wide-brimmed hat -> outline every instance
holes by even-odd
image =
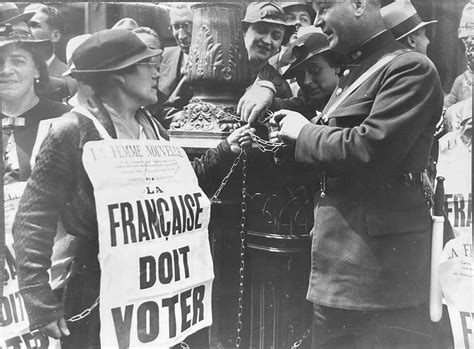
[[[35,39],[32,35],[30,31],[25,29],[12,27],[7,24],[2,28],[2,32],[0,36],[0,48],[8,45],[15,44],[25,48],[26,50],[30,50],[36,52],[39,56],[39,57],[45,61],[50,58],[54,50],[53,43],[49,40],[43,40]]]
[[[426,22],[422,21],[413,5],[407,0],[403,1],[396,1],[386,6],[382,7],[380,11],[386,28],[389,29],[396,40],[401,39],[411,34],[417,30],[429,24],[436,23],[438,20],[433,20]]]
[[[285,12],[292,11],[290,10],[300,8],[302,9],[306,11],[307,11],[310,16],[311,23],[313,23],[315,19],[316,15],[316,12],[311,3],[311,2],[302,1],[298,2],[294,1],[295,2],[284,2],[280,4],[282,8]]]
[[[243,18],[242,23],[251,24],[259,22],[263,22],[283,25],[286,27],[293,27],[292,25],[288,24],[286,18],[284,10],[277,4],[272,2],[253,2],[248,5],[244,19]]]
[[[302,66],[302,65],[313,57],[324,52],[329,51],[329,46],[326,34],[320,33],[308,33],[295,40],[295,41],[287,50],[282,57],[283,60],[285,55],[292,55],[294,60],[293,62],[287,70],[283,75],[283,79],[290,79],[295,77],[297,72]]]
[[[0,3],[0,26],[8,23],[12,24],[16,24],[20,22],[28,22],[34,15],[34,13],[21,13],[15,3],[7,2],[5,3]]]
[[[75,50],[72,56],[72,60],[75,66],[70,73],[86,73],[107,72],[119,70],[131,66],[144,59],[158,55],[162,53],[162,49],[150,49],[137,35],[130,31],[125,29],[106,29],[93,34]]]

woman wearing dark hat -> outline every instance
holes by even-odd
[[[286,21],[285,13],[279,5],[271,2],[253,2],[247,7],[246,14],[242,22],[244,33],[244,40],[249,58],[249,63],[252,79],[258,78],[257,82],[266,83],[262,80],[271,81],[276,91],[277,96],[283,98],[288,98],[292,96],[291,90],[288,84],[281,76],[276,69],[269,64],[268,60],[280,50],[282,44],[288,41],[294,30],[293,26],[289,25]]]
[[[295,78],[300,89],[298,96],[285,100],[275,98],[271,106],[271,110],[288,109],[298,111],[310,119],[323,110],[329,99],[336,87],[338,79],[336,67],[342,60],[337,53],[330,51],[326,35],[321,33],[308,33],[298,38],[288,49],[284,56],[285,60],[293,61],[282,77],[288,79]],[[288,60],[285,56],[292,56]]]
[[[2,138],[4,153],[4,184],[20,181],[26,181],[30,175],[31,171],[30,160],[40,121],[46,119],[58,117],[71,108],[43,97],[48,85],[49,77],[45,60],[51,53],[53,49],[51,41],[47,40],[34,40],[25,24],[21,30],[17,25],[12,26],[8,19],[4,19],[3,35],[0,36],[0,90],[2,121]],[[17,24],[19,18],[23,20],[26,18],[18,15],[13,18]]]
[[[15,251],[17,258],[20,291],[24,299],[32,330],[37,329],[49,336],[61,339],[64,348],[100,348],[99,332],[100,323],[97,307],[86,318],[66,325],[66,319],[92,306],[99,296],[100,268],[98,260],[98,227],[93,188],[82,162],[83,147],[88,142],[106,138],[121,139],[169,139],[159,123],[142,111],[141,106],[156,103],[156,90],[161,50],[148,48],[135,34],[128,30],[99,30],[78,47],[72,55],[75,68],[71,70],[74,77],[90,85],[93,92],[87,103],[57,119],[52,125],[39,153],[36,164],[19,206],[13,229]],[[211,149],[200,159],[194,160],[193,165],[201,187],[211,188],[220,176],[225,173],[242,146],[249,145],[250,138],[243,127],[235,131],[215,149]],[[47,271],[50,264],[51,250],[58,219],[61,219],[67,233],[76,236],[78,241],[70,278],[65,290],[63,304],[52,294]]]

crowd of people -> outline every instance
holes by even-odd
[[[436,24],[437,20],[423,21],[410,1],[396,1],[382,8],[379,0],[351,0],[331,2],[317,0],[286,3],[254,2],[248,4],[242,22],[243,41],[246,48],[251,79],[235,110],[245,125],[235,130],[222,143],[191,162],[200,187],[211,196],[238,155],[251,146],[254,127],[271,110],[269,141],[290,144],[291,163],[308,165],[317,171],[320,188],[315,197],[311,252],[312,259],[307,298],[313,305],[312,348],[433,348],[433,327],[429,318],[431,219],[431,203],[438,160],[444,177],[452,165],[464,168],[472,149],[473,2],[466,4],[457,35],[465,47],[467,69],[455,81],[450,92],[444,95],[436,68],[427,55],[428,39],[426,28]],[[31,3],[21,12],[13,2],[0,4],[0,93],[2,124],[4,183],[27,182],[12,229],[20,287],[31,329],[60,340],[64,348],[99,348],[100,315],[97,308],[83,321],[68,323],[64,320],[92,305],[100,293],[99,239],[94,189],[82,162],[85,144],[102,139],[170,141],[167,130],[194,95],[186,79],[193,24],[193,11],[187,3],[172,4],[169,9],[170,29],[177,46],[164,47],[164,41],[153,28],[140,26],[140,18],[122,18],[111,28],[70,38],[63,63],[54,52],[66,28],[61,12],[52,5]],[[78,240],[74,253],[74,260],[66,289],[58,294],[49,284],[52,250],[59,222]],[[202,346],[203,340],[192,336],[185,341],[196,348]],[[453,237],[460,234],[453,222]],[[472,213],[467,211],[469,227]]]

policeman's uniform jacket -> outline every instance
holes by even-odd
[[[323,114],[356,79],[386,54],[397,53],[397,57],[372,75],[331,114],[326,125],[308,124],[302,129],[296,143],[295,154],[297,161],[311,164],[325,173],[322,183],[325,194],[318,198],[314,213],[315,222],[312,233],[312,266],[307,298],[314,303],[337,308],[360,310],[395,309],[421,304],[427,300],[429,293],[429,275],[431,219],[419,173],[426,169],[436,123],[442,108],[443,96],[437,71],[431,61],[423,55],[405,49],[385,30],[374,37],[350,54],[350,62],[343,71],[340,81]]]

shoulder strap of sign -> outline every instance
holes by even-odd
[[[311,120],[312,123],[317,123],[322,117],[326,122],[330,117],[330,116],[341,104],[347,97],[359,87],[371,76],[380,69],[385,66],[389,63],[402,52],[398,51],[395,53],[384,56],[380,59],[372,66],[367,70],[345,90],[333,104],[329,108],[326,112],[318,115]]]
[[[90,111],[85,108],[81,106],[75,106],[71,111],[82,115],[92,120],[97,130],[101,136],[104,140],[109,140],[113,139],[105,128]]]

